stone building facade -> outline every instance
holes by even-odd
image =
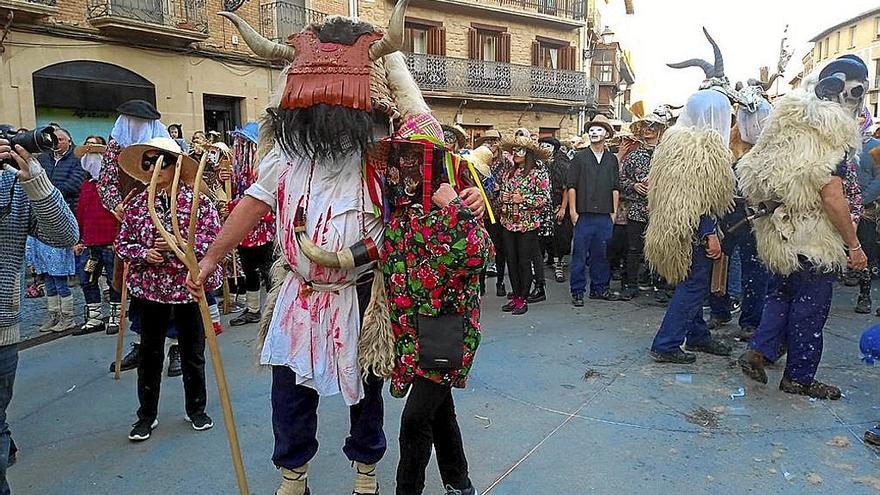
[[[231,24],[214,13],[224,9],[224,0],[0,0],[0,47],[0,121],[27,128],[56,121],[69,128],[78,142],[91,134],[108,135],[115,116],[114,107],[133,96],[155,102],[166,124],[181,123],[187,136],[197,129],[227,131],[259,116],[279,82],[280,67],[255,58]],[[577,133],[581,111],[594,103],[595,86],[583,65],[582,47],[591,0],[413,0],[407,15],[407,50],[411,69],[440,121],[461,123],[474,137],[492,128],[508,133],[519,127],[562,137]],[[393,7],[393,0],[245,0],[236,12],[266,37],[279,40],[328,15],[357,15],[384,28]],[[13,14],[11,24],[5,24],[9,11]]]

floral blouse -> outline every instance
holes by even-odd
[[[257,224],[247,235],[240,245],[247,248],[262,246],[274,241],[276,233],[275,217],[273,212],[270,210],[259,220]],[[242,198],[236,198],[230,202],[229,207],[230,212],[237,206]]]
[[[113,212],[123,199],[119,187],[119,169],[118,160],[122,149],[116,141],[111,139],[107,145],[103,157],[101,171],[98,182],[98,192],[103,204],[108,211]]]
[[[421,205],[398,209],[392,213],[385,230],[384,246],[380,267],[385,277],[389,301],[392,328],[395,335],[395,367],[391,381],[391,392],[394,397],[403,398],[417,375],[445,386],[464,388],[480,339],[480,308],[479,285],[480,273],[494,255],[491,241],[480,220],[475,217],[457,198],[443,210],[434,209],[426,216],[421,215]],[[465,318],[462,368],[455,370],[422,370],[419,366],[419,343],[416,322],[418,315],[436,316],[442,314],[461,314]]]
[[[511,201],[501,202],[501,208],[500,221],[504,228],[513,232],[526,232],[538,229],[541,225],[545,204],[549,198],[550,181],[547,167],[537,166],[526,176],[521,168],[511,168],[501,179],[501,195],[519,193],[523,198],[523,202],[518,204]]]
[[[631,221],[648,223],[648,199],[636,191],[634,187],[636,183],[644,183],[647,179],[650,168],[650,163],[654,149],[641,145],[627,153],[621,163],[620,177],[621,197],[628,203],[626,219]]]
[[[135,297],[161,303],[174,304],[195,302],[184,286],[188,275],[187,267],[171,252],[163,252],[164,262],[154,265],[146,262],[147,251],[154,246],[155,240],[160,236],[150,217],[147,206],[148,193],[144,190],[127,202],[124,209],[124,219],[115,246],[117,254],[124,260],[131,263],[127,283],[130,293]],[[199,259],[203,257],[220,230],[219,214],[213,204],[205,195],[201,195],[198,211],[199,222],[196,231],[194,251]],[[181,232],[186,236],[193,197],[193,188],[181,183],[178,199],[178,216]],[[173,233],[170,217],[170,206],[167,196],[156,197],[156,211],[168,231]],[[216,271],[208,280],[204,290],[215,290],[220,284],[220,272]]]

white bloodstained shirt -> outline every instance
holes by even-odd
[[[276,210],[278,241],[292,270],[283,283],[273,314],[268,334],[261,353],[261,364],[276,366],[287,366],[297,374],[297,383],[315,389],[322,397],[342,393],[347,405],[354,405],[364,397],[361,375],[357,362],[357,348],[361,324],[355,282],[361,276],[373,268],[372,264],[349,270],[322,267],[312,262],[299,250],[294,231],[294,217],[298,205],[307,206],[306,221],[307,233],[316,245],[333,253],[361,241],[366,233],[378,246],[382,246],[383,224],[381,217],[376,217],[362,176],[362,157],[358,152],[336,160],[311,161],[298,157],[290,157],[277,146],[260,163],[258,180],[245,193],[265,203]],[[306,281],[311,282],[316,290],[309,290]]]

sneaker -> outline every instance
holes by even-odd
[[[672,296],[671,295],[669,289],[661,288],[656,291],[655,298],[656,303],[663,305],[668,304]]]
[[[739,301],[735,299],[733,299],[730,304],[730,309],[729,309],[731,314],[736,314],[740,312],[742,307],[742,303]]]
[[[880,447],[880,425],[878,425],[873,428],[865,432],[864,437],[865,443],[876,447]]]
[[[508,294],[507,293],[504,283],[501,283],[496,285],[496,296],[499,297],[504,297]]]
[[[516,310],[516,300],[512,299],[507,302],[509,303],[502,306],[501,309],[504,312],[512,312],[515,308]]]
[[[634,299],[639,296],[639,288],[636,286],[628,286],[624,288],[620,295],[620,301],[629,301]]]
[[[252,312],[246,308],[241,314],[234,318],[229,321],[230,326],[239,326],[254,323],[260,322],[261,318],[261,312]]]
[[[710,330],[716,330],[724,326],[731,321],[731,317],[724,318],[712,316],[707,323],[707,328]]]
[[[493,277],[497,276],[497,269],[496,264],[497,263],[493,262],[486,268],[486,276],[489,277]]]
[[[210,429],[214,426],[213,420],[209,416],[203,412],[194,414],[191,418],[190,416],[185,416],[185,420],[191,423],[193,429],[197,431],[202,431]]]
[[[181,376],[182,374],[181,358],[179,349],[179,345],[175,344],[175,345],[170,346],[168,355],[169,357],[169,362],[167,372],[167,377],[174,377]]]
[[[565,282],[565,273],[563,269],[558,267],[555,270],[555,279],[557,283],[561,283]]]
[[[517,304],[515,308],[511,312],[512,315],[520,315],[525,314],[528,310],[528,304],[524,298],[516,298]]]
[[[575,294],[577,295],[572,295],[572,303],[574,307],[583,307],[584,305],[584,301],[583,294]]]
[[[686,343],[685,348],[687,351],[696,352],[700,352],[720,356],[729,356],[733,350],[730,346],[715,338],[711,338],[707,341],[699,344]]]
[[[219,321],[211,323],[215,333],[215,336],[218,336],[222,334],[224,330],[223,329],[222,325]]]
[[[543,286],[535,286],[531,294],[528,295],[527,302],[530,303],[534,303],[546,301],[546,295],[545,290]]]
[[[785,393],[808,396],[816,399],[825,400],[837,400],[841,398],[841,392],[839,388],[835,386],[826,384],[815,380],[809,385],[805,385],[794,381],[784,376],[778,388]]]
[[[604,292],[600,293],[591,292],[589,297],[592,299],[610,301],[620,301],[620,294],[616,292],[609,290],[605,290]]]
[[[763,355],[753,349],[749,349],[739,357],[737,361],[741,368],[743,374],[752,379],[763,384],[768,384],[768,378],[764,368],[765,362]]]
[[[133,428],[128,436],[129,441],[137,442],[144,441],[150,438],[152,430],[154,430],[158,425],[158,420],[154,419],[151,421],[142,419],[133,424]]]
[[[650,354],[654,361],[658,363],[691,364],[696,361],[696,357],[694,354],[685,352],[678,348],[677,351],[670,353],[662,353],[651,349]]]
[[[456,489],[449,485],[445,485],[446,495],[480,495],[472,485],[465,489]]]
[[[139,363],[139,343],[131,343],[131,349],[121,360],[120,367],[122,372],[137,368]],[[111,372],[115,372],[115,361],[111,362],[110,369]]]

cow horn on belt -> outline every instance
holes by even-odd
[[[316,245],[306,232],[305,219],[305,211],[303,207],[298,207],[294,219],[294,230],[299,247],[307,258],[318,265],[331,268],[339,268],[349,270],[369,263],[378,260],[379,256],[378,248],[373,240],[368,237],[351,246],[336,252],[326,250]]]
[[[295,49],[288,45],[271,41],[258,33],[245,21],[235,14],[230,12],[220,12],[217,14],[228,19],[233,23],[240,33],[245,42],[256,55],[267,60],[281,60],[292,61],[295,57]]]
[[[387,31],[383,38],[377,41],[371,46],[369,51],[370,59],[374,61],[384,56],[395,52],[401,49],[404,41],[405,17],[406,11],[410,0],[398,0],[390,19]]]

